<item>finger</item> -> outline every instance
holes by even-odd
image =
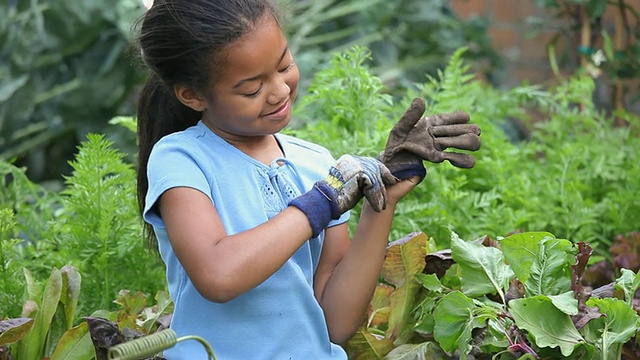
[[[481,142],[480,137],[474,134],[469,133],[461,135],[452,137],[440,137],[435,139],[435,145],[438,150],[444,150],[448,148],[453,148],[465,150],[474,151],[479,150],[481,146]]]
[[[472,168],[475,164],[475,159],[473,156],[466,154],[451,152],[443,152],[442,154],[444,158],[450,162],[454,166],[467,169]]]
[[[379,165],[380,175],[381,180],[384,185],[389,185],[394,184],[399,181],[384,164],[380,163]]]
[[[476,124],[458,124],[454,125],[448,125],[432,126],[431,131],[432,135],[436,137],[452,137],[469,133],[478,136],[482,133],[480,129]]]
[[[426,118],[431,122],[431,124],[435,126],[446,125],[461,124],[465,124],[469,122],[470,118],[468,114],[464,112],[460,111],[455,111],[457,112],[450,113],[431,115]]]
[[[423,99],[419,98],[415,98],[409,107],[406,111],[401,117],[397,124],[393,128],[390,133],[389,139],[396,138],[402,138],[406,137],[411,130],[421,118],[425,111],[425,104]]]

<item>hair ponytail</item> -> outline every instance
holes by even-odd
[[[187,128],[196,124],[201,117],[201,113],[190,108],[181,103],[174,94],[160,79],[155,73],[151,72],[143,88],[139,98],[137,119],[138,149],[137,197],[139,210],[142,215],[145,205],[145,197],[148,189],[147,164],[153,145],[164,136]],[[156,249],[156,240],[151,226],[145,222],[144,231],[144,236],[151,248]]]

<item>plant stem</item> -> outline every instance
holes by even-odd
[[[584,49],[589,49],[591,46],[591,32],[590,19],[586,5],[581,5],[580,8],[581,33],[581,47]],[[588,65],[588,55],[582,52],[581,57],[581,64],[583,67]]]
[[[624,15],[625,9],[623,0],[619,0],[614,15],[614,56],[624,50],[624,35],[625,31],[624,26]],[[614,84],[613,99],[614,109],[620,111],[624,110],[624,88],[621,80],[617,73],[618,66],[614,66]],[[612,63],[619,64],[616,58],[611,59]],[[615,122],[618,123],[623,121],[616,116]]]

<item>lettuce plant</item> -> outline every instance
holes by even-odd
[[[382,278],[370,306],[367,321],[346,347],[351,358],[383,359],[430,358],[522,359],[555,358],[580,359],[621,359],[623,345],[632,340],[640,329],[640,316],[633,306],[634,295],[640,286],[640,275],[626,268],[612,286],[622,292],[621,298],[614,297],[613,291],[586,290],[581,280],[592,250],[586,243],[575,244],[547,233],[520,233],[493,242],[487,237],[468,242],[451,233],[451,249],[435,251],[433,238],[429,238],[423,233],[414,233],[390,244],[383,268]]]

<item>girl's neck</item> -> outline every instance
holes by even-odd
[[[224,136],[223,139],[247,155],[267,165],[271,164],[273,160],[285,156],[277,140],[274,135],[266,135],[264,136],[260,136],[249,138],[244,137],[239,139],[230,139]]]

